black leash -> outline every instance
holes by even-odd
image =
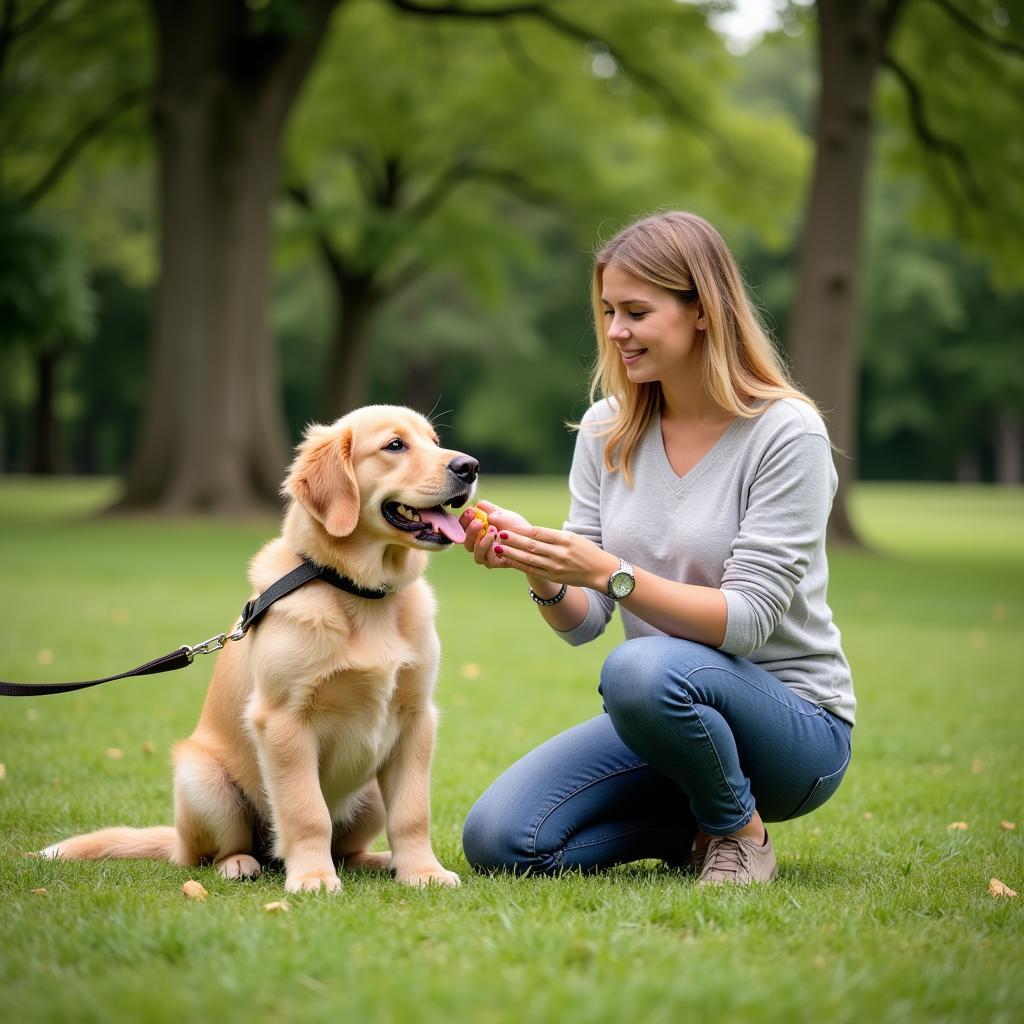
[[[276,581],[264,592],[244,605],[237,628],[230,634],[221,633],[195,646],[186,645],[129,671],[103,678],[87,681],[47,684],[0,682],[0,696],[41,696],[78,690],[129,677],[149,675],[181,669],[190,665],[196,655],[212,653],[224,647],[227,642],[241,640],[275,602],[313,580],[319,579],[355,596],[368,599],[382,599],[392,593],[391,588],[371,589],[364,588],[332,569],[304,559],[299,566]]]

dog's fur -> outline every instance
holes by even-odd
[[[312,426],[300,447],[282,491],[292,499],[280,535],[253,558],[248,579],[258,594],[300,563],[300,554],[334,569],[367,588],[392,587],[396,592],[381,600],[363,599],[317,579],[278,601],[241,641],[228,643],[219,656],[195,732],[174,747],[175,826],[107,829],[55,843],[43,855],[73,859],[161,857],[183,866],[212,861],[225,878],[249,878],[260,874],[259,855],[268,849],[285,863],[287,891],[340,889],[336,863],[389,870],[404,883],[457,885],[460,880],[437,861],[429,840],[429,773],[437,720],[432,698],[439,658],[433,594],[422,576],[429,551],[448,545],[438,534],[397,528],[383,516],[386,501],[421,509],[469,499],[475,486],[476,463],[460,453],[441,449],[431,423],[410,410],[387,405],[357,410],[328,427]],[[373,853],[368,848],[386,826],[391,852]],[[397,438],[405,448],[386,449]]]

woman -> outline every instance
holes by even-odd
[[[465,854],[476,868],[553,873],[565,868],[592,870],[635,859],[656,858],[699,872],[701,884],[768,882],[776,875],[776,857],[763,822],[790,819],[819,807],[836,791],[849,764],[855,705],[850,673],[827,600],[825,529],[837,481],[825,426],[810,400],[790,383],[756,318],[731,253],[714,227],[694,214],[674,212],[643,219],[614,236],[597,254],[593,276],[598,355],[589,410],[581,422],[570,477],[571,509],[564,531],[534,527],[516,514],[481,501],[489,526],[465,511],[466,545],[481,565],[520,570],[546,623],[574,646],[596,638],[620,604],[626,638],[603,665],[600,688],[606,712],[546,742],[507,770],[475,803],[464,829]]]

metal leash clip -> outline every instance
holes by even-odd
[[[224,647],[228,641],[236,641],[241,639],[245,636],[246,630],[239,627],[229,634],[221,633],[194,646],[186,645],[184,649],[187,660],[191,664],[196,654],[209,654],[218,651]]]

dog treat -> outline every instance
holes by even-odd
[[[481,509],[477,508],[474,511],[474,518],[480,521],[482,526],[482,532],[486,533],[489,526],[489,520],[486,512]]]
[[[183,894],[188,899],[200,901],[205,900],[208,896],[208,892],[202,884],[194,880],[190,879],[182,885],[181,890]]]

